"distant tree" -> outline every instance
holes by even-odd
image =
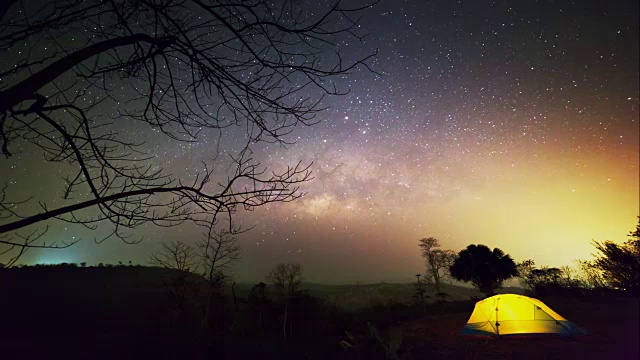
[[[526,260],[516,264],[518,275],[517,275],[521,285],[527,290],[533,290],[532,284],[529,283],[529,276],[531,271],[535,269],[535,261],[531,259]]]
[[[527,287],[539,295],[545,295],[551,290],[552,290],[564,287],[565,285],[562,281],[562,270],[558,268],[545,266],[539,269],[532,269],[526,277]]]
[[[289,264],[279,264],[273,269],[269,273],[266,278],[267,283],[270,283],[274,285],[275,292],[281,297],[284,306],[283,333],[286,339],[287,335],[287,327],[289,306],[292,298],[300,293],[303,279],[301,265],[299,264],[287,263]]]
[[[553,283],[559,283],[562,273],[560,269],[559,268],[551,267],[542,267],[544,268],[532,270],[534,271],[531,272],[535,274],[532,276],[536,276],[544,279],[548,282]]]
[[[82,268],[86,267],[87,263],[86,262],[82,262],[80,263],[81,267],[84,267]]]
[[[417,305],[421,306],[425,305],[427,296],[426,294],[427,288],[426,290],[426,285],[424,280],[421,280],[421,274],[417,274],[415,275],[417,279],[417,280],[414,287],[414,293],[413,297],[414,301]]]
[[[178,325],[181,318],[190,306],[190,295],[196,288],[193,283],[191,273],[196,272],[200,266],[195,249],[190,245],[176,240],[169,242],[161,242],[161,250],[150,255],[150,264],[163,268],[177,270],[177,273],[169,273],[163,280],[163,284],[172,307],[170,324],[173,328]]]
[[[267,285],[263,282],[260,282],[253,287],[250,293],[249,298],[249,303],[252,307],[257,308],[258,315],[260,327],[261,330],[264,330],[264,314],[266,309],[269,304],[269,298]]]
[[[601,271],[594,267],[594,261],[582,260],[578,260],[578,278],[582,285],[584,287],[588,289],[604,288],[607,287],[606,281]]]
[[[203,235],[202,239],[197,242],[198,254],[204,276],[207,281],[214,286],[219,287],[223,285],[230,275],[230,268],[233,262],[239,259],[241,255],[241,251],[235,236],[236,232],[226,229],[217,229],[212,224]]]
[[[151,255],[150,258],[150,263],[155,266],[188,272],[193,271],[197,268],[195,249],[189,245],[174,239],[172,242],[162,242],[160,251]]]
[[[570,267],[566,266],[558,268],[545,266],[541,268],[536,268],[533,260],[530,259],[517,264],[518,275],[517,275],[521,284],[525,289],[539,294],[550,289],[572,288],[577,286],[578,280],[573,278],[574,272]]]
[[[421,253],[425,261],[426,268],[425,281],[434,285],[437,294],[442,294],[441,283],[449,274],[449,268],[453,263],[456,257],[455,251],[439,249],[440,243],[438,239],[431,237],[427,238],[423,238],[419,240],[419,246],[421,249]]]
[[[494,248],[493,251],[485,245],[470,245],[465,249],[460,251],[457,258],[451,266],[450,271],[452,277],[465,282],[470,282],[479,290],[488,296],[492,296],[495,292],[495,290],[501,287],[504,281],[517,275],[517,267],[511,257],[498,248]]]
[[[215,222],[211,222],[203,234],[203,238],[197,242],[199,260],[202,269],[202,273],[208,284],[207,300],[205,309],[204,324],[208,326],[210,319],[210,312],[214,303],[214,297],[222,298],[222,290],[230,275],[230,267],[232,263],[240,258],[241,252],[236,239],[235,235],[241,231],[232,226],[222,229],[216,229]]]
[[[559,268],[561,273],[560,278],[560,286],[567,288],[584,288],[583,284],[577,276],[579,272],[575,267],[567,266],[562,266]]]

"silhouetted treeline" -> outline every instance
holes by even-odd
[[[105,267],[109,268],[114,267],[130,267],[135,266],[139,267],[143,265],[133,264],[131,260],[127,263],[119,262],[116,264],[108,264],[100,263],[93,265],[85,263],[87,262],[75,263],[69,263],[65,262],[49,264],[30,264],[32,265],[23,264],[7,268],[5,268],[0,263],[0,269],[10,270],[11,269],[36,269],[40,268],[53,269],[83,268],[89,267],[96,268],[100,268]]]

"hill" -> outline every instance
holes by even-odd
[[[77,267],[69,265],[55,265],[0,269],[0,322],[0,337],[4,346],[2,354],[14,354],[23,358],[34,358],[42,356],[49,358],[70,354],[75,357],[104,358],[131,358],[134,354],[166,358],[176,358],[188,351],[198,352],[198,339],[193,337],[187,329],[197,328],[197,315],[193,313],[184,317],[189,324],[178,324],[174,321],[176,304],[170,293],[171,283],[186,276],[190,284],[203,284],[201,278],[191,274],[159,268],[135,266],[93,267]],[[182,330],[184,334],[175,334]]]

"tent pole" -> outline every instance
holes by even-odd
[[[496,333],[498,338],[500,338],[500,334],[499,327],[500,326],[498,318],[499,306],[499,299],[500,301],[499,297],[496,302],[496,306],[495,310],[496,314],[494,315],[496,315],[495,319],[496,321],[495,326],[496,324]]]

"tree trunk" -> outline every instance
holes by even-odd
[[[287,328],[286,330],[287,323],[288,309],[289,301],[287,300],[285,304],[284,318],[283,323],[283,331],[285,339],[287,338]]]
[[[235,281],[232,285],[232,294],[234,306],[234,309],[237,314],[238,311],[238,306],[237,299],[235,291],[237,284]]]
[[[203,321],[203,328],[208,331],[209,319],[210,313],[211,301],[213,294],[213,286],[210,285],[209,288],[207,299]]]

